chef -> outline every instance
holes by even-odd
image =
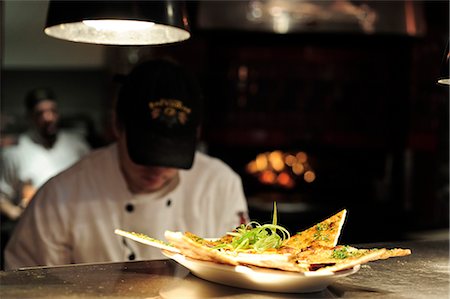
[[[127,240],[113,233],[115,229],[138,232],[160,239],[164,239],[164,230],[189,231],[205,237],[216,237],[222,235],[248,220],[248,210],[240,177],[224,162],[196,150],[201,119],[201,94],[193,77],[179,65],[165,60],[152,60],[137,65],[125,79],[117,97],[115,116],[116,142],[92,152],[67,170],[52,178],[40,188],[23,214],[7,246],[5,254],[5,268],[10,269],[29,266],[50,266],[74,263],[109,262],[164,258],[157,249]]]

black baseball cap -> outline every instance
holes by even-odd
[[[134,163],[142,165],[168,167],[187,169],[192,168],[197,142],[197,130],[200,124],[202,98],[199,87],[193,76],[181,66],[171,61],[159,59],[144,62],[135,67],[125,78],[117,100],[116,111],[118,120],[125,130],[127,138],[127,145],[129,156]]]

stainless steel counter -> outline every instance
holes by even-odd
[[[253,299],[268,298],[409,298],[449,298],[450,271],[449,266],[449,244],[447,239],[440,241],[427,241],[396,243],[356,245],[361,248],[386,247],[398,247],[409,248],[413,251],[411,256],[373,262],[365,265],[355,274],[338,280],[323,291],[317,293],[297,294],[288,294],[253,291],[225,286],[205,281],[194,276],[185,268],[170,260],[127,262],[123,263],[85,264],[56,267],[49,267],[0,272],[0,298],[131,298],[165,298],[169,299],[232,298],[249,298]]]

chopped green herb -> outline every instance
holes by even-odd
[[[316,232],[313,236],[314,240],[318,240],[327,241],[329,240],[329,235],[324,235],[323,232],[328,230],[329,228],[329,224],[325,223],[320,223],[315,226],[316,230]]]
[[[271,224],[261,224],[255,221],[252,221],[247,224],[243,224],[234,231],[227,234],[233,236],[231,244],[221,245],[217,246],[217,248],[227,248],[236,251],[243,251],[252,249],[261,252],[271,248],[279,248],[282,244],[283,241],[290,238],[290,234],[287,229],[281,226],[277,225],[277,215],[276,202],[274,202],[274,206],[273,219]]]
[[[329,225],[326,223],[320,223],[316,225],[316,230],[319,231],[324,231],[328,229]]]
[[[316,232],[313,236],[314,240],[329,241],[329,237],[328,233],[327,235],[325,235],[319,232],[317,234]]]
[[[347,246],[344,246],[338,249],[334,249],[332,255],[333,258],[338,259],[344,259],[348,257],[349,256],[349,252]]]

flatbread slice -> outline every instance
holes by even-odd
[[[343,270],[352,268],[358,265],[364,264],[378,259],[385,253],[386,249],[377,249],[373,250],[369,250],[362,252],[360,252],[357,256],[349,258],[344,259],[335,263],[334,265],[330,266],[326,266],[318,269],[316,272],[327,271],[335,272]]]
[[[207,261],[211,261],[224,264],[235,265],[247,265],[297,272],[303,272],[308,271],[309,268],[307,264],[303,263],[296,263],[291,254],[280,254],[275,250],[268,250],[263,253],[236,252],[229,250],[216,248],[217,242],[199,237],[189,232],[183,233],[166,231],[165,236],[173,245],[179,249],[182,254],[191,258]]]
[[[173,252],[179,253],[194,259],[232,265],[242,265],[276,269],[294,272],[321,271],[329,271],[333,272],[351,268],[371,261],[393,257],[404,256],[411,254],[409,249],[396,248],[390,249],[383,248],[365,249],[360,249],[346,245],[337,245],[346,216],[347,211],[344,209],[334,215],[299,233],[284,241],[280,249],[270,248],[258,253],[255,249],[241,250],[231,250],[229,246],[222,246],[227,245],[233,241],[233,237],[229,234],[217,239],[205,239],[189,232],[179,232],[165,231],[165,237],[168,242],[155,239],[140,233],[128,232],[117,229],[114,233],[148,245]]]
[[[177,232],[166,232],[166,238],[173,241],[171,243],[152,238],[144,234],[115,229],[115,233],[141,243],[172,252],[177,253],[181,253],[191,258],[216,262],[233,265],[240,264],[250,265],[268,268],[274,268],[293,271],[308,271],[307,265],[299,266],[291,263],[291,254],[279,254],[273,250],[262,254],[248,253],[242,253],[236,254],[222,250],[216,250],[215,247],[218,243],[217,241],[205,239],[188,232],[183,233]]]
[[[152,246],[161,249],[176,253],[180,253],[180,250],[169,243],[164,241],[153,238],[146,235],[142,233],[139,233],[126,231],[119,229],[115,229],[115,234],[122,236],[143,244]]]
[[[232,255],[235,261],[242,265],[248,265],[281,270],[295,272],[304,272],[309,271],[310,268],[308,263],[301,261],[297,262],[290,254],[280,254],[276,252],[252,253],[239,252],[234,255]],[[228,251],[223,254],[227,254],[231,255]]]
[[[365,249],[360,249],[346,245],[340,245],[333,248],[310,248],[296,255],[297,262],[304,262],[310,265],[310,270],[320,270],[337,271],[354,267],[355,265],[362,264],[372,261],[393,257],[404,256],[411,254],[411,250],[398,248],[392,249],[381,248]]]
[[[379,258],[381,259],[385,259],[393,257],[399,257],[406,256],[411,254],[411,250],[410,249],[394,248],[392,249],[387,249],[385,253]]]
[[[218,250],[208,246],[206,242],[202,242],[201,240],[206,240],[198,237],[198,239],[194,239],[192,234],[188,236],[181,232],[165,231],[165,238],[174,246],[178,248],[183,255],[199,260],[210,261],[218,263],[233,265],[238,265],[238,262],[234,260],[231,256],[224,254]]]
[[[293,251],[297,252],[305,249],[309,247],[334,247],[337,245],[340,234],[346,218],[347,211],[344,208],[343,210],[305,230],[300,232],[286,240],[281,248],[281,252],[286,251]]]

